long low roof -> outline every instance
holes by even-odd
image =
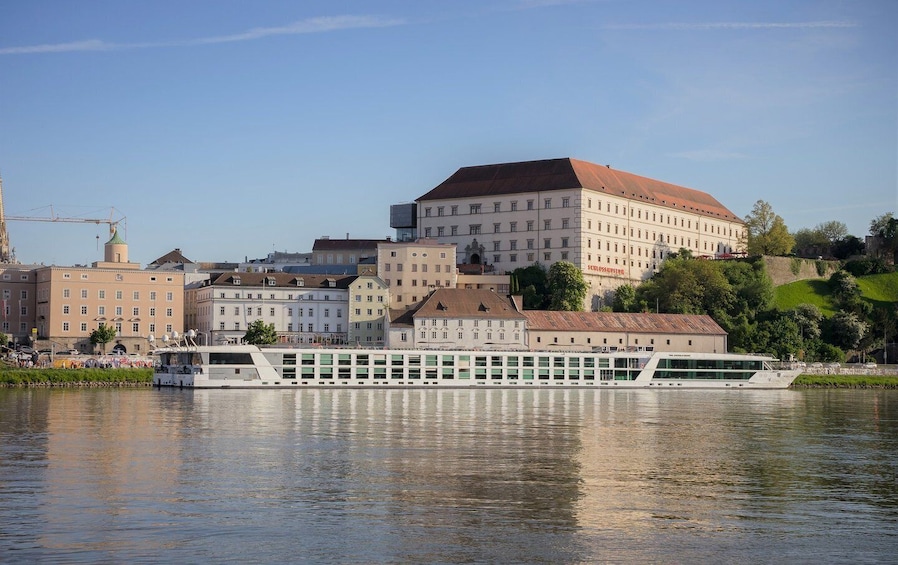
[[[637,313],[588,312],[528,310],[523,312],[527,319],[528,330],[532,331],[615,332],[624,332],[650,334],[728,335],[710,316],[704,315]]]
[[[632,200],[742,223],[741,219],[708,193],[636,175],[609,167],[571,158],[554,159],[465,167],[461,168],[438,186],[417,199],[418,202],[449,199],[483,197],[582,188]]]

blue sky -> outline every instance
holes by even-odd
[[[133,261],[145,264],[177,247],[194,261],[239,261],[278,251],[308,251],[319,236],[375,238],[389,236],[389,204],[415,200],[463,166],[572,156],[710,193],[742,218],[759,198],[770,203],[792,231],[830,220],[844,221],[853,235],[865,236],[871,219],[898,206],[898,1],[732,1],[530,0],[317,2],[218,0],[88,1],[8,0],[0,4],[0,170],[7,216],[126,218],[123,231]],[[108,233],[103,225],[9,221],[8,228],[19,262],[70,265],[99,260]]]

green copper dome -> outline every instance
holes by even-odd
[[[115,231],[114,231],[112,236],[109,241],[106,242],[106,245],[115,244],[126,244],[126,243],[118,234],[117,230]]]

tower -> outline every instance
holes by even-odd
[[[5,215],[3,206],[2,183],[2,176],[0,176],[0,263],[9,263],[13,262],[10,250],[8,232],[7,234]]]
[[[112,236],[109,241],[106,242],[104,250],[105,260],[106,263],[128,263],[128,247],[126,243],[119,235],[117,230],[114,230]]]

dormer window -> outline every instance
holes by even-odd
[[[272,277],[268,277],[266,278],[268,286],[276,286],[276,279]]]
[[[238,277],[234,277],[232,280],[232,284],[235,285],[240,285],[241,283],[241,279]]]
[[[441,311],[445,311],[448,310],[448,307],[441,302],[438,302],[436,308]]]
[[[304,279],[302,278],[297,278],[296,281],[296,285],[299,287],[303,287],[304,285]]]

